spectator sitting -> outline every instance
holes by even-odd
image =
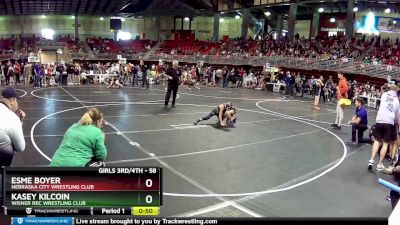
[[[10,166],[15,152],[23,152],[25,148],[25,141],[22,128],[22,120],[25,116],[25,113],[19,109],[16,91],[10,87],[3,90],[2,94],[2,98],[0,100],[0,166]]]
[[[90,108],[82,117],[79,122],[72,125],[65,134],[61,144],[53,156],[50,166],[59,167],[57,166],[80,167],[88,166],[94,162],[100,162],[105,160],[107,154],[107,150],[105,144],[105,136],[101,129],[103,125],[103,114],[96,108]]]
[[[364,101],[360,98],[357,98],[355,102],[356,107],[356,111],[354,117],[353,115],[352,119],[347,123],[352,125],[352,137],[351,141],[348,142],[352,144],[363,143],[369,143],[372,141],[369,139],[364,139],[363,137],[364,131],[368,129],[368,120],[367,111],[364,105]],[[357,139],[356,141],[356,132],[358,132]]]

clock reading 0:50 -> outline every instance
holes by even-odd
[[[159,208],[157,207],[133,207],[133,215],[142,216],[155,216],[159,215]]]
[[[139,208],[138,211],[140,214],[152,214],[153,213],[153,209],[151,208]]]

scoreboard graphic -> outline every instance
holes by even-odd
[[[63,167],[55,168],[45,167],[19,168],[7,167],[3,169],[3,202],[5,214],[16,216],[30,215],[41,216],[84,215],[120,215],[155,216],[159,215],[159,208],[162,204],[162,169],[158,167],[114,167],[92,168],[79,168]]]

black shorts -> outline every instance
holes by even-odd
[[[396,130],[394,125],[388,124],[376,123],[378,124],[375,124],[373,129],[372,130],[372,135],[377,141],[382,142],[382,141],[388,143],[397,140],[397,137]]]
[[[12,162],[14,154],[14,150],[8,147],[6,148],[0,148],[0,167],[3,166],[10,166]]]

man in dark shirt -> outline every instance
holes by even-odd
[[[179,85],[180,77],[180,71],[178,68],[178,61],[176,60],[175,59],[172,63],[172,67],[169,67],[166,72],[166,74],[168,78],[168,86],[166,95],[165,100],[165,107],[168,107],[168,104],[171,96],[171,92],[173,92],[173,96],[171,108],[175,108],[175,102],[178,89]]]
[[[137,76],[138,72],[138,68],[135,64],[132,69],[132,86],[135,86],[135,83],[138,87],[138,80]]]
[[[142,75],[142,87],[143,89],[146,84],[146,88],[149,89],[149,82],[147,78],[147,65],[144,64],[143,60],[140,60],[140,68]]]
[[[364,105],[364,103],[363,99],[359,98],[357,98],[355,102],[356,107],[356,111],[354,116],[352,118],[348,123],[352,125],[352,139],[350,143],[354,144],[361,143],[370,143],[370,139],[364,139],[363,136],[364,131],[368,129],[368,120],[367,111]],[[356,137],[356,133],[358,131],[358,141],[357,143]]]
[[[289,84],[289,92],[290,96],[293,96],[294,95],[294,91],[292,90],[294,90],[295,82],[295,76],[293,73],[290,77]]]

